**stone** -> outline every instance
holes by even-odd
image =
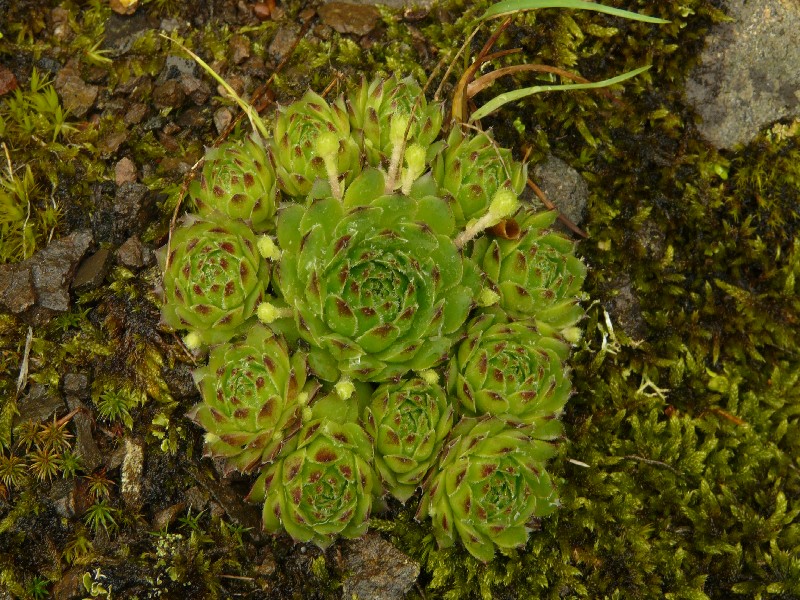
[[[584,220],[589,194],[588,186],[580,174],[568,164],[555,156],[549,155],[545,160],[535,165],[532,170],[533,179],[549,199],[569,220],[578,225]]]
[[[123,266],[130,269],[137,269],[143,267],[147,261],[145,257],[145,248],[137,236],[131,236],[118,248],[115,254],[117,262]]]
[[[324,23],[342,34],[354,34],[360,36],[366,35],[375,28],[380,18],[380,11],[373,6],[347,3],[343,2],[330,2],[318,8],[318,14]]]
[[[169,80],[157,85],[153,91],[153,104],[160,110],[168,108],[178,108],[183,104],[186,95],[178,80]]]
[[[148,113],[148,106],[143,103],[135,103],[130,105],[123,119],[124,123],[129,126],[140,123]]]
[[[30,384],[28,393],[19,400],[17,404],[18,413],[14,418],[13,422],[15,426],[22,422],[27,421],[42,422],[49,421],[65,408],[63,399],[48,386],[34,382]]]
[[[751,140],[762,128],[776,120],[800,116],[800,36],[796,35],[800,27],[800,4],[783,0],[764,0],[757,2],[742,0],[726,0],[727,11],[734,21],[715,24],[709,32],[699,65],[694,69],[686,83],[686,97],[703,121],[697,125],[700,133],[717,148],[728,149]]]
[[[299,29],[292,27],[281,27],[268,47],[268,52],[277,60],[282,59],[288,52],[291,48],[299,31]]]
[[[350,0],[351,4],[369,5],[380,4],[395,9],[427,9],[431,7],[433,3],[433,0]]]
[[[12,71],[4,66],[0,64],[0,96],[1,96],[17,89],[18,85],[17,79]]]
[[[19,314],[34,305],[36,301],[36,293],[30,268],[18,268],[20,265],[5,264],[0,266],[0,309],[15,314]]]
[[[369,532],[363,537],[346,543],[344,552],[345,570],[350,574],[343,582],[343,599],[349,600],[355,596],[360,600],[402,600],[420,574],[420,566],[410,558],[374,532]]]
[[[242,35],[233,35],[229,43],[230,47],[231,57],[234,63],[238,65],[240,64],[250,57],[251,53],[251,47],[249,39]]]
[[[106,247],[99,250],[81,263],[72,281],[71,288],[76,291],[83,292],[98,288],[103,282],[110,268],[112,255],[110,249]]]
[[[54,86],[56,90],[61,97],[63,107],[73,115],[78,118],[84,117],[95,102],[97,98],[99,90],[97,86],[88,84],[81,79],[76,70],[70,67],[64,67],[59,71],[54,80]]]
[[[43,324],[56,312],[66,312],[70,307],[69,287],[76,267],[93,240],[91,231],[79,231],[60,238],[22,262],[10,265],[0,265],[0,309],[15,314],[20,314],[28,321],[34,324]]]
[[[233,116],[230,110],[226,107],[221,107],[215,111],[213,118],[215,127],[218,133],[222,133],[228,126],[232,122]]]
[[[124,183],[131,183],[136,181],[137,177],[137,170],[135,165],[131,159],[127,157],[124,157],[115,164],[115,182],[117,186],[121,186]]]
[[[81,401],[78,396],[65,394],[68,407],[71,411],[78,409],[72,420],[76,434],[75,441],[73,447],[76,453],[80,457],[82,467],[85,472],[92,472],[100,466],[103,462],[103,456],[92,435],[92,425],[91,412]]]
[[[134,513],[138,512],[143,505],[142,492],[142,477],[144,469],[144,448],[142,442],[126,436],[124,445],[125,451],[121,469],[121,474],[120,493],[124,504],[127,509]]]
[[[147,186],[139,183],[123,183],[116,191],[114,202],[114,231],[116,239],[124,239],[140,231],[147,222],[145,218],[149,204],[147,200],[149,190]]]
[[[89,377],[84,373],[66,373],[62,379],[62,389],[64,394],[75,397],[82,400],[88,399],[89,395]]]

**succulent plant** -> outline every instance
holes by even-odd
[[[374,440],[376,469],[384,482],[388,492],[402,502],[407,501],[417,488],[437,458],[445,438],[452,428],[453,410],[444,390],[434,381],[428,381],[422,378],[414,378],[397,383],[385,384],[375,390],[370,405],[366,408],[364,420],[366,430]]]
[[[396,136],[392,136],[392,122],[404,131],[410,123],[407,145],[416,144],[426,151],[436,141],[442,125],[443,113],[441,103],[428,104],[419,85],[411,78],[390,77],[384,80],[376,79],[369,82],[364,79],[358,88],[349,94],[347,103],[350,122],[354,134],[362,136],[364,153],[370,166],[379,166],[383,162],[389,162],[396,146]]]
[[[309,392],[303,389],[306,383],[306,363],[304,353],[298,352],[291,356],[282,336],[277,336],[267,327],[255,325],[248,332],[244,340],[215,346],[210,354],[208,364],[194,373],[204,401],[190,410],[189,417],[206,430],[205,443],[207,455],[225,458],[229,468],[247,472],[273,459],[281,447],[300,427],[302,410],[309,397]]]
[[[227,143],[217,148],[207,150],[202,171],[199,177],[190,184],[189,193],[194,202],[200,217],[213,218],[219,214],[234,220],[242,220],[249,224],[254,231],[261,232],[274,228],[274,216],[277,208],[276,183],[274,171],[265,148],[250,137],[239,143]]]
[[[544,466],[562,429],[557,417],[571,392],[567,360],[581,313],[578,301],[586,267],[574,256],[572,243],[548,229],[554,216],[519,208],[527,170],[484,134],[454,126],[446,142],[439,140],[443,111],[440,103],[426,103],[421,87],[410,79],[363,82],[354,92],[329,102],[312,92],[277,112],[273,138],[250,106],[243,106],[261,135],[208,152],[202,176],[189,188],[200,216],[191,216],[173,233],[168,256],[163,251],[165,324],[189,332],[185,339],[192,349],[210,346],[207,365],[194,372],[203,399],[188,414],[205,432],[206,454],[224,459],[228,469],[259,474],[248,499],[263,503],[264,529],[325,547],[338,536],[356,537],[366,532],[371,505],[387,493],[406,503],[420,486],[424,491],[418,515],[432,518],[434,535],[443,547],[461,540],[472,555],[489,561],[497,548],[512,548],[526,543],[529,519],[552,511],[558,501]]]
[[[472,137],[456,126],[451,129],[445,149],[437,155],[432,164],[432,175],[444,193],[449,194],[454,199],[453,208],[457,226],[461,226],[484,213],[497,192],[503,188],[512,191],[517,195],[521,194],[525,186],[527,177],[527,169],[525,165],[513,159],[509,150],[499,148],[487,132],[481,132]]]
[[[189,329],[192,335],[190,345],[213,344],[229,340],[255,312],[256,305],[261,301],[269,281],[269,268],[257,249],[258,242],[249,227],[240,221],[189,218],[182,226],[176,229],[172,237],[169,255],[164,251],[159,254],[164,274],[163,280],[165,301],[162,311],[162,321],[177,329]]]
[[[326,100],[309,90],[301,100],[279,110],[275,120],[274,133],[269,149],[280,189],[290,197],[302,198],[309,193],[316,179],[338,180],[343,174],[351,173],[351,180],[359,164],[359,152],[357,144],[350,134],[350,125],[344,102],[340,99],[329,105]],[[320,147],[320,139],[327,141]]]
[[[263,501],[263,524],[266,531],[274,533],[284,530],[296,540],[315,543],[322,548],[328,547],[336,535],[349,538],[359,537],[366,532],[376,483],[372,466],[372,450],[368,437],[358,424],[351,422],[341,423],[327,417],[308,421],[282,454],[259,478],[250,494],[250,500]]]
[[[383,180],[379,172],[371,170],[351,185],[343,204],[329,196],[313,198],[306,207],[295,204],[284,208],[278,216],[278,242],[283,251],[276,273],[276,283],[287,304],[295,309],[300,335],[313,347],[308,354],[312,369],[323,379],[334,380],[341,374],[360,380],[379,382],[398,377],[410,370],[428,369],[444,359],[471,308],[480,283],[478,272],[471,260],[464,259],[451,238],[453,231],[447,203],[433,196],[420,201],[401,195],[377,196]],[[367,203],[346,208],[350,200]]]
[[[426,483],[426,488],[417,513],[418,518],[431,516],[434,534],[440,547],[450,547],[459,539],[473,556],[487,563],[494,557],[495,547],[509,549],[525,545],[529,532],[528,523],[531,518],[545,516],[554,510],[558,503],[551,479],[544,469],[544,462],[556,453],[552,444],[534,438],[524,430],[512,428],[504,421],[494,418],[464,418],[455,427],[435,473]]]
[[[567,370],[563,363],[569,353],[569,346],[549,332],[538,329],[531,321],[505,322],[495,314],[483,314],[470,323],[466,338],[459,346],[450,363],[448,371],[448,388],[451,394],[459,399],[463,412],[471,416],[491,415],[519,424],[539,425],[560,411],[568,399],[571,388]]]
[[[485,236],[474,242],[472,254],[499,295],[499,305],[510,316],[517,319],[535,318],[539,322],[564,330],[576,324],[584,314],[579,304],[581,289],[586,273],[586,267],[574,254],[574,242],[548,229],[557,216],[555,212],[536,213],[524,210],[516,219],[520,230],[511,239]]]

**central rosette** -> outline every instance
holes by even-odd
[[[464,258],[452,240],[454,224],[447,201],[434,197],[413,198],[402,195],[381,195],[359,194],[357,202],[350,193],[341,201],[328,196],[312,197],[307,206],[291,205],[281,211],[278,221],[278,239],[283,253],[276,272],[277,286],[294,315],[301,337],[310,344],[309,363],[319,377],[332,381],[344,377],[372,381],[387,381],[410,371],[429,368],[447,357],[456,334],[466,320],[481,282],[473,261]],[[451,218],[430,218],[432,214],[443,214]],[[363,190],[367,186],[354,183],[352,188]]]

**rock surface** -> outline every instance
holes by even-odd
[[[360,600],[401,600],[415,582],[420,572],[420,566],[376,533],[372,532],[347,544],[348,551],[345,556],[345,568],[351,574],[343,583],[343,600],[349,600],[355,596]]]
[[[726,4],[727,12],[735,21],[717,24],[709,33],[699,66],[694,70],[686,84],[686,97],[703,120],[698,126],[702,135],[716,147],[730,149],[753,138],[762,127],[776,120],[800,115],[800,34],[800,3],[786,0],[762,0],[757,2],[742,0],[728,0]]]
[[[69,287],[77,265],[93,241],[92,234],[88,231],[75,232],[55,241],[29,258],[19,263],[8,265],[0,265],[0,309],[16,314],[21,314],[34,323],[42,323],[57,312],[66,312],[70,307]]]
[[[589,192],[586,182],[578,172],[562,160],[550,155],[543,161],[534,166],[531,174],[533,179],[539,186],[545,194],[568,219],[577,225],[581,224],[585,217],[586,208]]]
[[[339,2],[331,2],[319,7],[318,13],[323,22],[340,33],[345,34],[365,35],[373,30],[381,16],[379,10],[373,6]]]

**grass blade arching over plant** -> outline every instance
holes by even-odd
[[[560,8],[586,10],[590,10],[638,21],[662,24],[670,22],[666,20],[611,7],[602,4],[581,0],[504,0],[490,7],[483,15],[482,19],[494,18],[524,11],[546,8]]]
[[[571,90],[592,89],[601,88],[616,84],[631,78],[649,69],[648,65],[599,82],[568,84],[561,84],[533,86],[512,91],[500,94],[482,106],[471,115],[469,120],[474,121],[478,120],[494,112],[505,104],[542,92],[562,90]]]

